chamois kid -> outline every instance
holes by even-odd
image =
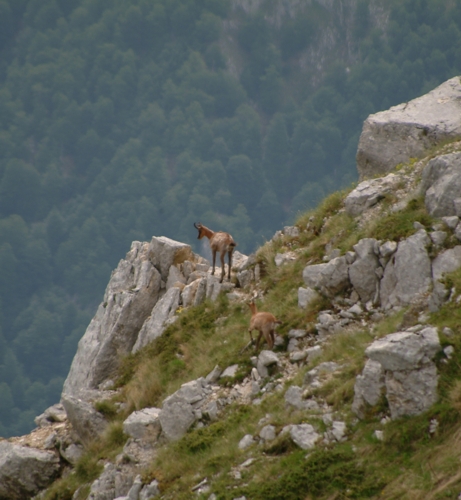
[[[213,262],[212,267],[212,275],[214,275],[215,269],[216,253],[220,252],[221,268],[222,269],[220,283],[222,283],[225,273],[225,263],[224,263],[226,252],[228,255],[229,265],[228,274],[228,278],[230,282],[230,277],[232,262],[232,254],[237,244],[230,234],[221,231],[215,232],[204,226],[200,223],[194,223],[194,227],[198,230],[198,239],[202,239],[204,237],[208,237],[212,255]]]
[[[260,341],[263,335],[270,349],[273,348],[275,340],[275,328],[277,324],[281,324],[281,321],[278,321],[274,315],[268,312],[259,312],[253,299],[249,304],[252,314],[250,321],[249,332],[252,344],[254,340],[251,332],[256,329],[259,333],[256,343],[256,351],[258,350]]]

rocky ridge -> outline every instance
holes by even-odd
[[[364,237],[344,254],[332,244],[325,249],[324,262],[306,265],[301,273],[304,284],[298,291],[298,307],[307,311],[322,297],[329,299],[330,307],[317,312],[314,332],[307,328],[289,330],[286,340],[276,337],[277,352],[263,350],[251,358],[253,370],[242,382],[233,382],[238,366],[219,367],[197,379],[188,381],[163,401],[161,408],[145,408],[128,415],[122,428],[129,437],[122,454],[113,462],[106,461],[102,475],[91,484],[88,499],[146,499],[161,495],[158,481],[143,483],[140,475],[161,445],[178,440],[194,426],[199,427],[218,420],[227,406],[237,404],[257,404],[274,392],[282,393],[287,407],[321,417],[326,429],[323,433],[311,423],[288,424],[279,430],[272,424],[270,414],[261,423],[257,435],[243,435],[239,445],[241,450],[288,435],[295,445],[305,450],[346,440],[350,431],[345,414],[337,413],[324,401],[313,396],[311,392],[345,369],[343,365],[333,361],[314,364],[331,338],[341,332],[367,328],[371,334],[363,371],[357,376],[352,411],[361,419],[385,397],[390,411],[382,420],[421,414],[438,399],[436,355],[448,360],[454,351],[447,346],[442,353],[438,329],[428,323],[428,311],[437,310],[446,300],[458,300],[457,290],[447,289],[442,276],[461,267],[461,199],[456,188],[461,181],[460,143],[454,142],[438,150],[436,155],[423,158],[381,178],[363,181],[347,195],[340,210],[355,218],[359,228],[382,215],[403,210],[415,195],[423,195],[427,212],[437,218],[431,228],[415,221],[414,233],[399,240],[383,241]],[[186,245],[163,237],[154,237],[151,242],[134,242],[130,251],[112,274],[103,301],[80,343],[63,390],[62,401],[35,419],[38,428],[28,436],[0,441],[0,498],[17,499],[36,495],[62,473],[71,471],[88,443],[105,432],[108,422],[94,405],[114,396],[113,386],[120,356],[135,352],[160,336],[168,325],[178,319],[178,309],[197,305],[207,298],[214,302],[222,292],[232,301],[244,301],[259,291],[261,267],[256,256],[236,255],[232,283],[222,283],[210,273],[209,264]],[[409,308],[398,330],[381,338],[373,338],[374,324],[403,308]],[[274,236],[273,241],[296,242],[302,232],[310,231],[309,224],[305,227],[286,227]],[[299,258],[297,251],[289,250],[275,255],[275,265],[280,267]],[[213,495],[210,485],[207,480],[193,489],[197,493]],[[308,367],[301,385],[288,385],[303,367]],[[399,150],[401,137],[398,133],[394,142],[388,137],[388,146]],[[217,382],[225,376],[232,382],[227,388]],[[21,472],[26,465],[29,472],[25,477]],[[361,140],[362,148],[366,148],[366,137]]]

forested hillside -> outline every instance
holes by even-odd
[[[351,0],[347,2],[264,2],[256,9],[236,0],[0,0],[0,407],[0,436],[26,433],[33,425],[33,417],[57,400],[77,344],[102,295],[112,269],[128,250],[132,240],[149,240],[154,233],[195,244],[194,221],[232,232],[241,252],[249,253],[298,213],[317,204],[328,192],[355,181],[355,154],[362,123],[368,114],[423,94],[451,76],[461,73],[461,3],[448,0]]]

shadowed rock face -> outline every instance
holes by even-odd
[[[0,499],[17,500],[22,500],[31,498],[41,490],[49,485],[57,475],[60,469],[60,464],[58,456],[55,453],[13,444],[3,440],[0,444]]]
[[[454,77],[427,94],[409,102],[392,107],[388,110],[370,115],[365,122],[360,137],[357,154],[357,167],[361,179],[376,177],[392,170],[400,163],[408,162],[412,158],[421,158],[426,151],[445,140],[461,136],[461,85],[459,77]]]

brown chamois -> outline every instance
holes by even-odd
[[[252,344],[254,341],[252,334],[252,330],[258,330],[259,334],[256,344],[256,351],[258,350],[260,341],[263,335],[270,349],[273,348],[275,340],[275,328],[277,324],[281,324],[272,313],[264,312],[259,312],[253,299],[249,304],[252,314],[250,321],[249,332]]]
[[[220,283],[222,283],[225,273],[225,262],[224,264],[225,255],[227,252],[229,261],[228,278],[230,282],[231,267],[232,265],[232,254],[237,244],[230,234],[221,231],[215,232],[204,226],[200,223],[194,223],[194,227],[198,230],[198,239],[202,239],[204,237],[208,237],[212,255],[213,262],[212,267],[212,275],[214,275],[215,269],[216,253],[220,252],[221,268],[222,269]]]

